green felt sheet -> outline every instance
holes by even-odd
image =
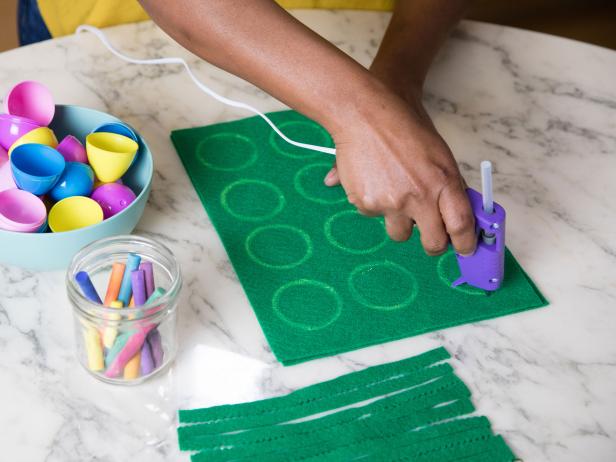
[[[440,348],[414,358],[374,367],[342,376],[330,381],[308,387],[281,397],[249,403],[221,406],[191,411],[181,411],[183,416],[206,418],[209,425],[219,421],[233,421],[239,417],[244,424],[220,427],[185,422],[178,430],[180,449],[194,451],[192,462],[252,461],[265,462],[337,462],[343,460],[406,461],[421,462],[474,461],[511,462],[516,458],[500,436],[494,435],[487,418],[471,415],[475,410],[470,398],[471,392],[443,359],[449,356],[444,349]],[[448,366],[449,370],[440,375],[429,377],[425,372]],[[391,383],[392,387],[365,392],[380,383]],[[393,380],[397,375],[413,376],[415,381]],[[332,395],[332,399],[320,400],[325,395]],[[363,390],[360,394],[348,390]],[[366,396],[375,398],[367,401]]]
[[[429,257],[422,251],[417,231],[407,243],[396,243],[387,238],[382,219],[363,217],[348,203],[342,187],[327,188],[322,180],[333,162],[332,156],[293,147],[285,143],[258,117],[233,122],[172,132],[172,141],[222,241],[274,353],[283,364],[288,365],[413,335],[544,306],[547,302],[508,251],[506,255],[505,278],[501,289],[492,294],[466,286],[451,289],[450,284],[459,276],[456,260],[452,250],[440,257]],[[330,137],[320,126],[291,110],[268,114],[290,138],[309,143],[332,146]]]

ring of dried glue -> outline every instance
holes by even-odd
[[[369,254],[375,252],[383,247],[388,241],[388,237],[382,222],[376,219],[364,216],[355,210],[344,210],[333,215],[325,222],[324,229],[325,236],[330,244],[339,249],[352,254],[359,255]],[[344,242],[350,238],[364,240],[363,242]]]
[[[324,329],[336,321],[342,313],[343,302],[340,296],[334,288],[318,280],[306,279],[299,279],[287,283],[277,289],[272,300],[273,311],[283,322],[295,328],[306,331],[315,331]]]
[[[245,221],[262,221],[272,218],[282,211],[286,203],[284,195],[280,189],[275,185],[269,182],[258,180],[241,179],[234,182],[225,187],[221,194],[221,205],[225,211],[235,218]],[[257,203],[245,200],[247,198],[259,197],[260,201]]]
[[[294,185],[296,190],[301,196],[310,201],[325,205],[331,205],[345,202],[347,199],[346,194],[341,186],[330,187],[325,185],[323,181],[326,174],[332,167],[331,162],[319,162],[304,166],[294,175]]]
[[[209,136],[204,139],[197,145],[196,152],[197,159],[206,167],[213,170],[228,172],[241,170],[254,164],[258,158],[258,151],[255,142],[248,137],[234,133],[218,133]]]
[[[270,269],[290,269],[298,266],[304,263],[312,256],[313,250],[313,245],[309,235],[305,231],[293,226],[281,224],[269,225],[260,227],[252,231],[248,236],[245,242],[245,249],[249,257],[256,263]],[[302,255],[291,255],[296,249],[300,251]],[[280,261],[283,257],[287,261]],[[300,245],[295,245],[298,241]]]
[[[350,293],[357,302],[368,308],[383,311],[392,311],[405,308],[412,304],[418,293],[418,284],[413,274],[408,270],[399,264],[387,260],[378,262],[371,262],[357,266],[350,274],[348,280],[348,285]],[[389,284],[383,284],[383,280],[388,280]]]

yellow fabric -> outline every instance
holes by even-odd
[[[52,36],[55,37],[72,34],[80,24],[89,24],[99,27],[103,27],[146,20],[148,16],[136,0],[38,0],[40,12]],[[276,0],[282,7],[290,9],[316,8],[331,9],[355,9],[378,10],[391,10],[396,0]]]

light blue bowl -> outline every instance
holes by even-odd
[[[151,152],[142,138],[137,134],[140,146],[136,159],[123,177],[123,182],[133,190],[137,196],[136,200],[120,213],[96,225],[72,231],[60,233],[20,233],[0,230],[0,264],[42,271],[65,269],[75,254],[84,246],[96,240],[112,236],[131,233],[142,216],[150,192],[153,173],[153,162]],[[105,123],[121,121],[113,116],[94,110],[77,106],[57,105],[54,119],[50,126],[59,140],[71,133],[83,142],[88,134],[95,128]]]

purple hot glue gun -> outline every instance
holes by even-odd
[[[466,257],[456,254],[461,274],[461,277],[451,285],[454,287],[464,283],[489,291],[494,291],[500,288],[504,276],[505,238],[505,222],[506,214],[504,208],[492,200],[492,189],[491,166],[490,162],[486,161],[481,163],[483,195],[474,189],[468,188],[467,192],[475,217],[478,242],[475,254]]]

